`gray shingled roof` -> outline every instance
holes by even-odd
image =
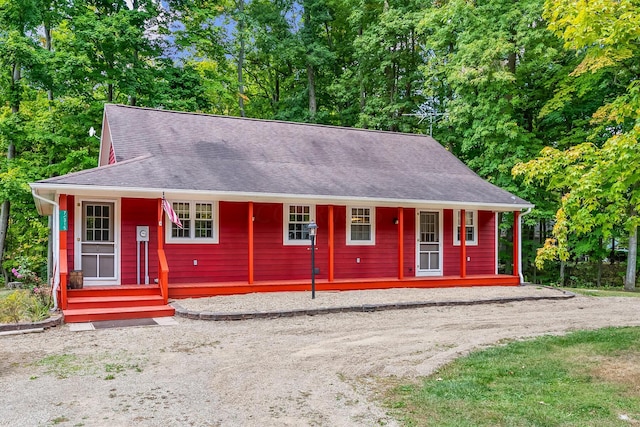
[[[196,190],[215,193],[235,193],[311,197],[386,200],[504,205],[526,207],[529,203],[483,180],[429,136],[326,126],[176,112],[106,104],[105,113],[118,163],[41,181],[37,184],[73,186],[119,187],[123,189],[157,189],[175,192],[179,190]]]

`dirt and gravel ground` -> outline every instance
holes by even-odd
[[[397,425],[376,399],[376,393],[390,377],[412,379],[432,373],[436,368],[465,353],[506,340],[609,326],[640,325],[639,298],[601,298],[578,296],[572,299],[513,302],[501,304],[436,307],[363,313],[346,313],[273,319],[258,319],[230,322],[213,322],[177,318],[177,325],[119,328],[72,333],[66,325],[42,333],[0,337],[0,426],[350,426]],[[226,311],[298,308],[326,306],[434,300],[445,301],[522,296],[558,295],[557,291],[533,287],[504,288],[482,288],[370,291],[351,293],[320,293],[311,303],[309,294],[266,294],[179,301],[186,308],[196,310]]]

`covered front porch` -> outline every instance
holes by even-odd
[[[299,247],[301,275],[295,279],[266,280],[258,276],[256,265],[266,265],[256,262],[256,218],[260,219],[253,202],[234,205],[245,221],[233,215],[234,221],[243,222],[246,231],[245,250],[239,252],[234,264],[246,273],[246,280],[213,280],[204,276],[199,280],[174,279],[170,274],[167,250],[165,239],[165,227],[172,225],[166,222],[161,199],[152,205],[157,219],[155,254],[157,265],[157,278],[148,285],[123,284],[103,286],[89,285],[80,290],[68,288],[69,274],[67,250],[68,234],[64,227],[60,229],[60,288],[59,301],[67,322],[78,322],[173,315],[173,310],[168,304],[169,299],[173,299],[267,292],[311,291],[311,247]],[[495,262],[495,271],[490,274],[467,273],[469,259],[465,239],[461,239],[457,252],[451,253],[449,267],[458,274],[445,273],[426,275],[418,275],[412,272],[416,255],[413,251],[416,244],[413,240],[419,225],[414,223],[418,210],[403,208],[385,208],[378,216],[380,234],[387,227],[390,245],[384,249],[387,262],[386,274],[372,274],[368,277],[341,277],[335,265],[341,261],[341,255],[336,252],[336,234],[343,226],[337,227],[335,211],[340,208],[329,204],[325,209],[324,223],[325,235],[322,248],[322,264],[315,263],[315,267],[322,267],[323,275],[315,277],[315,290],[319,292],[375,289],[489,286],[518,286],[522,281],[519,273],[520,257],[519,230],[520,212],[514,211],[513,275],[497,274],[497,253],[494,245],[491,264]],[[67,210],[67,196],[61,194],[59,210]],[[466,236],[465,221],[461,221],[460,234]],[[460,218],[465,218],[465,209],[460,209]],[[396,275],[390,278],[388,273],[395,271]],[[492,229],[497,243],[497,230]],[[492,271],[494,267],[484,268]]]
[[[95,286],[78,289],[69,289],[63,288],[65,305],[63,312],[67,323],[152,317],[172,316],[174,312],[173,308],[167,305],[168,299],[181,299],[268,292],[311,292],[311,280],[285,280],[283,281],[231,282],[201,283],[167,283],[165,290],[159,284],[149,285]],[[470,275],[465,277],[455,276],[366,279],[335,280],[331,282],[325,279],[315,281],[315,289],[318,293],[317,298],[321,301],[323,291],[345,291],[402,288],[429,288],[495,286],[517,286],[520,282],[517,276],[495,274],[497,275]]]

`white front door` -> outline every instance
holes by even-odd
[[[416,248],[417,259],[416,276],[438,275],[442,275],[442,234],[441,213],[438,211],[419,211],[417,217],[417,250]]]
[[[76,269],[82,270],[85,285],[116,284],[118,279],[118,273],[117,263],[118,257],[116,223],[117,205],[115,201],[91,201],[83,200],[76,203],[76,230],[75,261]]]

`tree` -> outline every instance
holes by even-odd
[[[23,131],[24,122],[20,113],[25,87],[23,80],[24,74],[36,68],[42,60],[42,50],[40,46],[32,36],[42,21],[42,5],[36,0],[0,0],[0,96],[4,104],[9,106],[0,108],[0,145],[7,154],[0,169],[4,176],[0,190],[0,262],[4,260],[5,251],[11,208],[11,191],[15,184],[11,171],[16,158],[16,154],[24,149]],[[6,273],[3,269],[5,280],[7,279]]]
[[[555,85],[567,75],[573,57],[564,51],[561,41],[546,29],[546,24],[542,16],[544,0],[480,0],[476,1],[456,0],[436,1],[431,8],[424,10],[419,28],[424,35],[424,64],[421,68],[424,75],[425,122],[433,121],[433,135],[446,147],[482,177],[534,203],[537,207],[524,221],[532,231],[537,222],[542,230],[559,205],[559,194],[525,183],[511,175],[511,169],[516,163],[534,158],[542,147],[550,143],[548,135],[560,133],[564,124],[539,115],[543,107],[553,97]],[[533,252],[527,244],[523,246],[523,259],[533,261]],[[528,268],[530,262],[525,262],[524,269]]]
[[[623,87],[622,92],[604,101],[592,117],[593,130],[585,142],[565,150],[546,146],[538,159],[518,165],[514,170],[514,174],[525,176],[528,183],[539,179],[550,187],[564,192],[561,205],[556,214],[556,223],[553,231],[555,239],[549,239],[538,253],[537,263],[554,258],[567,259],[569,252],[568,242],[571,234],[586,234],[600,228],[605,239],[611,237],[615,226],[623,226],[629,234],[629,250],[624,285],[626,290],[635,290],[637,246],[637,228],[640,221],[640,172],[637,167],[640,162],[640,92],[638,59],[640,55],[640,29],[637,25],[640,15],[640,4],[627,0],[614,1],[598,0],[587,2],[574,0],[550,1],[545,4],[545,16],[549,21],[549,28],[564,40],[566,47],[583,55],[581,61],[570,74],[572,84],[561,88],[563,95],[571,88],[575,92],[583,79],[607,72],[613,79],[615,85]]]
[[[356,72],[350,75],[351,79],[350,85],[359,91],[352,95],[351,103],[361,106],[357,125],[362,127],[395,131],[415,131],[417,120],[411,114],[425,101],[422,95],[424,78],[419,68],[422,63],[422,42],[419,38],[417,27],[423,12],[421,2],[376,1],[362,0],[356,2],[349,20],[357,32],[354,43],[354,60]]]

